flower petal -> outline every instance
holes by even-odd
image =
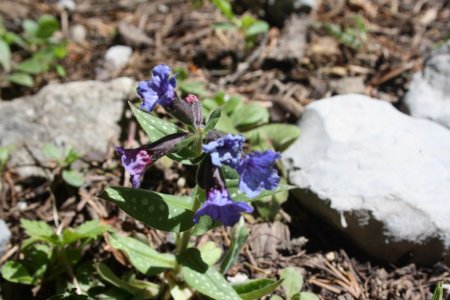
[[[273,166],[276,160],[277,160],[281,157],[279,153],[269,150],[270,151],[260,152],[256,151],[253,153],[249,154],[240,161],[237,170],[240,175],[239,185],[239,189],[249,197],[252,198],[256,197],[263,189],[272,190],[276,188],[279,182],[280,178],[276,170]]]
[[[231,199],[228,194],[226,190],[213,189],[208,192],[207,198],[200,209],[195,213],[194,220],[195,223],[198,223],[200,217],[206,215],[210,217],[214,220],[219,221],[226,226],[231,226],[238,222],[240,218],[241,213],[245,212],[249,213],[253,212],[253,208],[247,203],[243,202],[236,202]]]
[[[212,141],[205,145],[203,145],[203,149],[206,153],[210,154],[213,164],[218,167],[222,166],[224,164],[234,168],[236,167],[241,157],[242,150],[243,144],[245,140],[242,135],[236,135],[228,134],[220,138]]]
[[[116,151],[121,155],[122,164],[123,164],[127,172],[130,173],[131,177],[130,179],[134,188],[138,188],[140,185],[140,179],[148,166],[152,163],[152,156],[150,152],[143,147],[141,147],[134,149],[125,149],[120,147],[116,147]]]

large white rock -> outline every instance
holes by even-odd
[[[1,219],[0,220],[0,256],[2,256],[7,249],[7,247],[10,241],[11,235],[11,233],[8,227],[5,222]]]
[[[423,71],[414,75],[410,88],[404,99],[404,103],[408,112],[413,116],[429,119],[439,123],[450,128],[450,41],[443,46],[432,53],[425,63]]]
[[[444,257],[449,261],[450,231],[450,131],[444,127],[428,120],[412,118],[396,110],[391,104],[361,95],[350,94],[317,101],[307,106],[299,124],[302,131],[300,138],[284,153],[283,160],[288,171],[290,182],[299,186],[294,195],[307,207],[340,229],[363,250],[380,259],[392,262],[409,260],[422,264],[432,263]]]
[[[10,162],[22,176],[45,175],[40,168],[34,167],[37,160],[45,164],[48,158],[44,156],[42,151],[44,144],[49,143],[67,147],[73,147],[82,155],[89,159],[104,159],[111,144],[117,141],[120,133],[120,127],[118,123],[122,116],[126,102],[135,84],[134,79],[123,77],[108,82],[94,81],[83,81],[48,85],[35,95],[19,98],[9,101],[0,102],[0,146],[14,146]]]

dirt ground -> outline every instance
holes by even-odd
[[[23,19],[36,19],[43,14],[51,14],[61,19],[62,36],[68,39],[69,54],[62,63],[68,75],[63,79],[53,72],[37,76],[35,88],[4,87],[0,89],[0,101],[8,101],[21,95],[32,94],[48,83],[96,79],[105,80],[127,75],[140,80],[148,78],[154,64],[163,63],[189,70],[191,79],[203,82],[210,93],[221,90],[231,94],[240,94],[248,101],[258,101],[270,109],[271,121],[293,123],[301,116],[304,106],[312,101],[343,92],[358,92],[397,104],[407,90],[412,74],[419,70],[430,51],[450,37],[450,2],[443,0],[428,1],[396,0],[321,0],[311,13],[286,18],[284,27],[272,27],[266,35],[260,36],[252,50],[246,48],[244,38],[239,32],[213,30],[212,23],[226,21],[209,3],[197,9],[189,0],[119,1],[97,0],[79,0],[74,11],[66,11],[59,6],[57,1],[1,0],[0,12],[8,29],[19,33]],[[251,278],[277,275],[279,270],[290,264],[304,269],[306,288],[320,295],[322,299],[431,299],[431,292],[438,281],[450,281],[450,268],[440,263],[428,269],[407,263],[392,265],[372,261],[341,239],[333,239],[332,230],[309,213],[292,210],[288,200],[279,219],[262,229],[272,234],[282,232],[285,240],[272,241],[278,246],[270,249],[259,249],[250,239],[242,254],[242,260],[229,274],[245,273]],[[97,218],[123,231],[143,233],[157,247],[166,247],[166,236],[130,219],[116,207],[95,197],[108,185],[123,184],[123,170],[118,165],[118,158],[112,155],[107,161],[90,162],[90,172],[85,179],[90,183],[79,189],[71,189],[59,182],[41,178],[21,178],[9,167],[3,175],[0,216],[12,226],[12,248],[0,259],[0,263],[17,257],[24,235],[18,225],[20,218],[36,219],[52,222],[55,217],[54,208],[56,204],[59,219],[65,226],[75,226],[88,219]],[[160,191],[181,194],[188,193],[193,184],[192,170],[173,163],[169,168],[162,163],[155,163],[145,186]],[[105,71],[104,54],[112,45],[130,45],[134,50],[126,67],[111,72]],[[347,45],[330,32],[330,25],[338,25],[358,32]],[[90,253],[97,259],[113,257],[104,244],[99,243]],[[227,229],[217,229],[209,237],[228,246]],[[123,139],[133,139],[133,122],[127,119],[123,123]],[[249,219],[252,230],[262,230],[258,219]],[[75,36],[74,29],[81,25],[86,31],[84,36]],[[288,43],[282,38],[291,34],[299,38]],[[176,183],[179,178],[187,178],[187,184],[181,187]],[[358,23],[362,18],[365,29],[358,28]],[[297,222],[293,214],[300,214],[302,221]],[[24,201],[29,204],[24,210],[19,203]],[[287,51],[293,46],[296,51]]]

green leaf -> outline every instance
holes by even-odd
[[[272,295],[274,296],[271,296],[270,300],[283,300],[280,296],[276,295]]]
[[[9,45],[4,41],[5,40],[0,39],[0,65],[4,68],[6,72],[9,72],[11,68],[11,53]]]
[[[6,78],[11,82],[20,85],[28,87],[33,87],[34,85],[34,81],[32,77],[28,74],[19,72],[15,72],[10,75]]]
[[[104,233],[108,231],[109,227],[108,225],[100,224],[98,220],[92,220],[84,223],[74,230],[72,229],[65,229],[63,232],[63,243],[64,245],[72,243],[82,239],[96,239]]]
[[[203,97],[208,95],[210,93],[206,90],[205,86],[205,83],[197,81],[179,81],[178,86],[182,92],[186,93],[186,94],[190,93],[199,96]]]
[[[249,233],[248,229],[246,226],[243,218],[241,218],[238,223],[234,225],[231,236],[231,244],[225,256],[221,265],[221,274],[225,274],[229,268],[233,266],[239,255],[240,251],[248,237]]]
[[[7,163],[8,162],[11,150],[11,149],[10,145],[9,147],[0,147],[0,173],[2,172]]]
[[[215,109],[214,109],[210,115],[206,124],[205,129],[204,127],[205,132],[208,132],[214,128],[218,122],[221,116],[222,107],[219,107]]]
[[[241,129],[245,128],[252,127],[265,123],[269,122],[269,113],[266,107],[256,104],[243,104],[238,107],[238,112],[234,113],[231,117],[233,124],[236,128]]]
[[[264,33],[268,32],[269,28],[269,27],[268,23],[264,21],[258,20],[251,25],[245,30],[246,36],[253,36]]]
[[[34,280],[25,267],[22,263],[15,261],[7,261],[3,266],[1,272],[4,279],[11,282],[26,284],[32,284]]]
[[[136,293],[136,289],[129,285],[129,284],[118,277],[117,277],[109,267],[102,263],[97,263],[95,266],[97,272],[102,279],[116,287],[117,287],[133,295]]]
[[[64,164],[67,166],[68,166],[80,158],[80,154],[74,149],[73,148],[69,148],[66,152],[64,160]]]
[[[201,253],[202,260],[210,266],[212,266],[217,263],[221,256],[223,252],[221,248],[215,243],[213,241],[209,241],[202,245],[199,249]]]
[[[297,187],[285,184],[280,184],[273,190],[264,190],[257,196],[253,198],[250,198],[240,191],[238,187],[239,185],[239,180],[235,179],[231,179],[233,180],[226,180],[226,183],[228,191],[232,199],[236,201],[244,201],[249,202],[264,198],[265,197],[277,194],[278,193],[287,191],[295,188]]]
[[[209,216],[205,215],[200,217],[199,221],[193,228],[192,235],[194,236],[198,236],[203,234],[207,232],[212,229],[213,229],[222,225],[220,222],[212,220]]]
[[[301,292],[300,295],[299,300],[320,300],[320,299],[316,294],[309,292]]]
[[[62,172],[62,176],[65,182],[75,187],[79,187],[83,185],[84,181],[84,177],[83,174],[76,170],[65,170]]]
[[[214,29],[219,30],[233,30],[237,29],[237,28],[236,24],[232,23],[224,22],[216,22],[218,23],[214,23],[210,26]]]
[[[444,294],[443,287],[443,283],[441,282],[439,282],[436,287],[433,294],[432,300],[443,300],[443,292]]]
[[[289,147],[292,143],[296,141],[300,134],[300,129],[297,125],[279,124],[267,124],[243,133],[248,142],[253,145],[257,145],[263,143],[261,148],[266,149],[269,147],[273,147],[276,151],[282,151]]]
[[[173,269],[176,265],[176,261],[175,257],[171,254],[162,254],[153,249],[146,244],[135,239],[130,237],[124,237],[116,234],[112,234],[109,239],[109,243],[113,248],[121,250],[125,252],[133,266],[143,274],[153,274],[152,269],[159,268],[166,268]]]
[[[303,277],[299,271],[296,268],[292,267],[288,267],[283,270],[280,275],[280,278],[283,279],[282,286],[288,300],[293,298],[292,297],[301,291],[303,284]]]
[[[243,300],[256,300],[260,299],[264,296],[274,291],[282,282],[282,280],[277,281],[270,279],[252,279],[254,280],[249,280],[243,283],[233,284],[233,287],[235,290]]]
[[[219,272],[213,267],[211,267],[202,260],[200,252],[198,249],[190,248],[178,256],[178,261],[181,266],[181,274],[189,286],[193,287],[199,292],[213,299],[220,300],[239,300],[241,299],[237,293]]]
[[[56,161],[59,162],[63,159],[63,153],[61,149],[55,145],[53,144],[44,144],[42,151],[43,153],[46,157]]]
[[[225,132],[235,134],[239,133],[237,129],[235,128],[231,119],[228,115],[224,114],[221,114],[221,116],[218,122],[215,127],[215,129]]]
[[[33,278],[33,285],[39,280],[43,278],[50,262],[53,252],[53,248],[46,244],[35,243],[28,247],[23,247],[22,252],[25,260],[21,261],[29,273]]]
[[[227,0],[211,0],[211,1],[221,12],[226,18],[230,20],[234,20],[235,18],[235,16],[233,12],[232,7],[229,1]]]
[[[161,138],[174,133],[181,131],[177,126],[167,121],[161,119],[139,109],[130,103],[130,106],[137,120],[141,126],[148,136],[151,142],[157,141]]]
[[[44,15],[39,18],[37,26],[37,29],[35,33],[36,37],[42,38],[46,39],[51,37],[59,28],[59,24],[58,20],[54,17],[50,15]]]
[[[56,64],[55,67],[55,69],[57,73],[59,76],[64,78],[65,76],[66,78],[66,72],[63,66],[59,64]]]
[[[122,187],[107,187],[100,197],[105,200],[110,201],[116,204],[131,216],[149,226],[160,230],[174,232],[181,232],[189,229],[194,225],[193,220],[194,215],[193,208],[193,198],[186,196],[177,196],[158,193],[147,190],[134,189]]]
[[[28,36],[35,36],[38,29],[38,25],[35,21],[28,19],[27,19],[22,22],[22,26],[25,32]]]
[[[38,74],[44,71],[44,69],[39,61],[35,59],[31,58],[26,60],[16,65],[15,68],[16,70],[24,72],[30,74]]]
[[[46,223],[42,221],[33,221],[24,219],[20,219],[21,226],[25,231],[25,233],[34,239],[39,240],[47,241],[51,243],[56,243],[57,239],[57,237],[52,228]]]

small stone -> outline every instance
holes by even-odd
[[[78,43],[81,43],[86,42],[87,31],[86,27],[80,24],[75,24],[70,28],[70,32],[72,40]]]
[[[333,252],[329,252],[325,254],[325,258],[329,261],[331,262],[335,260],[335,253]]]
[[[361,95],[354,94],[338,96],[314,102],[306,106],[299,124],[302,132],[299,138],[282,156],[290,182],[300,188],[292,192],[298,201],[336,228],[363,250],[374,257],[389,262],[412,262],[429,266],[442,259],[450,262],[450,202],[450,155],[450,130],[431,121],[413,118],[400,112],[387,102]]]
[[[111,69],[116,70],[120,69],[126,65],[128,63],[133,51],[131,47],[120,45],[115,45],[117,46],[110,47],[107,51],[105,55],[105,58],[106,66],[111,66],[110,70]]]
[[[450,40],[446,44],[432,53],[430,57],[426,60],[424,68],[422,72],[415,74],[411,83],[410,88],[405,96],[404,101],[406,109],[411,116],[432,120],[446,127],[450,127]]]
[[[5,252],[7,249],[11,237],[11,233],[8,227],[5,222],[1,219],[0,220],[0,256],[2,256]]]

